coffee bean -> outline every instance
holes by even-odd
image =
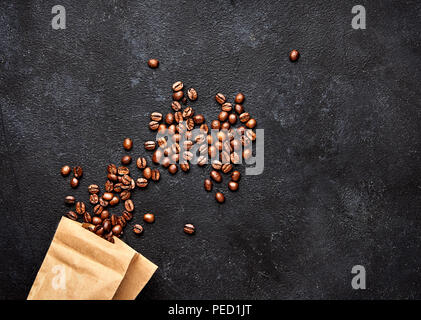
[[[206,165],[207,163],[207,159],[208,161],[207,157],[203,156],[199,156],[199,158],[197,160],[197,165],[202,166]]]
[[[181,111],[177,111],[176,113],[175,111],[174,118],[177,123],[183,122],[181,121],[185,120],[183,119],[183,115]]]
[[[238,93],[235,98],[235,103],[238,104],[242,104],[244,101],[245,97],[242,93]]]
[[[150,117],[152,121],[156,121],[158,122],[162,120],[163,116],[161,113],[157,112],[152,112],[154,113],[151,113]]]
[[[232,191],[236,191],[238,190],[238,186],[239,186],[237,182],[233,181],[230,181],[228,184],[228,188]]]
[[[215,182],[220,183],[222,181],[222,177],[220,173],[218,171],[212,170],[210,174],[210,176]]]
[[[252,130],[246,130],[246,134],[247,138],[248,138],[252,141],[255,141],[256,139],[256,133]]]
[[[103,220],[102,226],[105,232],[109,232],[110,231],[112,227],[110,219],[107,219]]]
[[[240,172],[236,170],[237,171],[233,171],[231,175],[232,182],[233,181],[238,182],[240,180],[241,174]]]
[[[171,125],[174,121],[174,114],[170,113],[168,113],[165,117],[165,122],[169,125]]]
[[[65,199],[65,203],[68,204],[74,204],[75,202],[75,197],[73,196],[66,196]]]
[[[226,99],[224,95],[220,93],[218,93],[215,97],[215,98],[218,103],[222,105],[224,102],[225,104]]]
[[[146,167],[143,171],[143,174],[144,178],[148,179],[149,180],[151,178],[152,174],[152,169],[150,167]]]
[[[133,146],[133,143],[131,139],[129,138],[125,138],[123,142],[123,145],[124,149],[129,150],[131,150]]]
[[[79,184],[79,180],[75,177],[73,177],[70,182],[70,184],[72,188],[76,188]]]
[[[170,160],[170,162],[173,164],[179,163],[179,155],[177,152],[176,154],[172,154],[170,157],[171,162]]]
[[[132,213],[127,211],[123,211],[122,216],[125,220],[125,221],[129,221],[133,218],[133,214]]]
[[[233,113],[229,115],[228,120],[230,124],[235,124],[237,122],[237,118],[236,114]]]
[[[190,150],[192,148],[193,144],[193,142],[189,140],[186,140],[185,142],[184,140],[183,147],[185,150]]]
[[[212,163],[212,168],[216,170],[221,170],[222,166],[222,162],[221,162],[218,160],[213,160]]]
[[[225,198],[223,194],[224,193],[218,192],[215,195],[215,200],[216,198],[217,202],[222,203],[225,201]]]
[[[124,155],[121,159],[121,163],[125,165],[126,165],[130,164],[132,160],[131,156],[128,155]]]
[[[178,169],[177,165],[173,164],[172,164],[168,167],[168,171],[172,174],[175,174],[178,170]]]
[[[109,202],[105,200],[101,197],[99,199],[99,203],[103,208],[104,206],[104,208],[108,206]]]
[[[222,111],[226,112],[230,112],[232,109],[232,104],[227,102],[226,102],[222,104],[221,109]]]
[[[183,84],[181,81],[179,81],[175,82],[172,86],[173,91],[176,91],[174,92],[182,90],[184,85]]]
[[[121,181],[124,186],[129,186],[131,184],[132,178],[128,175],[127,174],[121,177]]]
[[[213,129],[217,129],[219,130],[221,125],[219,120],[213,120],[211,123],[211,128]]]
[[[221,125],[221,130],[226,130],[228,131],[230,129],[231,125],[229,122],[223,122]]]
[[[200,132],[205,133],[203,134],[208,134],[209,130],[209,129],[207,124],[202,124],[200,127]]]
[[[154,131],[158,130],[159,124],[160,126],[159,122],[155,121],[151,121],[149,124],[149,128]]]
[[[61,175],[64,176],[68,176],[70,174],[71,170],[70,166],[66,165],[62,167],[61,170]]]
[[[222,111],[221,111],[218,116],[218,120],[222,122],[223,122],[227,119],[229,115],[228,112]]]
[[[195,233],[195,229],[194,225],[190,224],[185,224],[184,229],[183,229],[185,233],[191,235]]]
[[[119,224],[115,225],[112,229],[112,233],[116,236],[119,237],[121,234],[123,230],[122,226]]]
[[[243,158],[247,160],[248,159],[252,156],[252,150],[250,149],[245,149],[243,152]]]
[[[236,112],[236,113],[240,115],[240,114],[244,113],[244,109],[242,105],[240,104],[236,104],[234,108]]]
[[[105,192],[102,196],[103,199],[107,201],[110,201],[113,197],[113,193]]]
[[[194,115],[194,111],[191,107],[187,107],[183,110],[182,114],[183,118],[186,118],[184,119],[192,117]]]
[[[231,146],[232,149],[237,151],[237,150],[241,149],[242,144],[241,143],[239,140],[235,139],[230,142]]]
[[[174,135],[176,132],[176,126],[173,124],[169,126],[168,129],[168,134],[170,135]]]
[[[182,171],[187,172],[190,170],[190,167],[188,163],[183,163],[179,165],[181,166],[180,167]]]
[[[154,214],[150,213],[146,213],[145,215],[144,213],[143,220],[148,223],[153,223],[155,221],[155,217]]]
[[[246,122],[246,126],[251,129],[253,129],[256,125],[256,120],[252,118]]]
[[[225,172],[225,174],[231,171],[233,167],[233,165],[228,163],[224,163],[226,164],[223,164],[221,169],[224,174]]]
[[[130,191],[126,190],[125,190],[121,192],[120,195],[121,200],[125,201],[125,200],[129,199],[131,195]]]
[[[181,108],[181,104],[177,101],[173,101],[171,106],[172,108],[175,112],[180,111],[182,107]]]
[[[148,183],[148,180],[144,178],[138,178],[136,182],[136,185],[141,188],[143,188],[147,187]]]
[[[118,197],[117,196],[113,196],[113,197],[109,202],[110,205],[113,206],[117,205],[119,202],[120,201]]]
[[[299,57],[299,53],[298,51],[294,49],[294,50],[291,51],[289,55],[290,60],[294,62],[295,61],[297,61]]]
[[[107,192],[111,192],[113,191],[117,193],[120,193],[122,190],[122,183],[116,183],[113,188],[113,190],[106,190]]]
[[[231,162],[235,164],[239,164],[241,163],[240,158],[238,154],[239,153],[233,152],[230,156],[230,158]]]
[[[100,215],[104,209],[104,207],[99,204],[98,204],[94,207],[94,211],[93,211],[95,215]]]
[[[179,90],[181,91],[177,91],[173,93],[172,97],[174,101],[178,101],[182,99],[184,96],[184,95],[183,91]]]
[[[208,146],[207,144],[204,144],[200,145],[200,146],[198,150],[200,154],[201,155],[205,155],[208,151]]]
[[[153,171],[152,169],[151,179],[154,181],[159,181],[160,177],[160,173],[158,169],[154,169]]]
[[[221,159],[221,162],[225,164],[229,163],[231,160],[230,155],[227,151],[223,150],[225,151],[222,151],[220,155]]]
[[[129,168],[128,168],[124,166],[120,166],[119,168],[118,166],[118,173],[120,176],[127,175],[131,172],[130,171]]]
[[[212,190],[213,184],[211,180],[207,178],[207,179],[204,180],[204,186],[205,190],[209,192],[210,191]]]
[[[208,154],[211,159],[213,159],[217,156],[217,152],[218,152],[217,146],[213,145],[212,145],[210,146],[209,146],[208,150]],[[218,142],[219,144],[219,141]]]
[[[87,212],[85,212],[83,216],[83,218],[84,222],[89,223],[93,222],[92,221],[92,218],[90,214]]]
[[[98,195],[96,194],[91,194],[89,198],[90,203],[94,205],[98,203],[99,199]]]
[[[245,112],[241,114],[240,114],[239,118],[241,122],[245,123],[246,122],[250,120],[250,114],[246,112]]]
[[[72,211],[68,211],[66,214],[67,217],[72,220],[75,221],[79,218],[78,217],[76,213]]]
[[[107,167],[107,171],[109,174],[113,174],[116,175],[117,173],[117,168],[115,164],[109,164]]]
[[[102,223],[102,219],[100,217],[96,216],[95,216],[93,217],[92,218],[92,224],[97,225],[101,225]]]
[[[132,200],[129,199],[124,202],[124,206],[127,211],[132,212],[134,209],[134,205]]]
[[[106,192],[112,192],[114,188],[114,185],[112,181],[108,180],[107,180],[105,184],[105,187],[104,188]],[[99,187],[98,190],[99,192]]]
[[[147,166],[147,162],[146,158],[142,157],[139,157],[136,162],[136,164],[139,169],[143,169]]]
[[[100,215],[99,215],[102,220],[108,219],[110,215],[108,210],[103,210]]]
[[[142,231],[144,230],[142,226],[139,224],[135,224],[133,228],[133,232],[138,235],[144,232]]]
[[[155,59],[149,59],[148,61],[148,65],[150,68],[154,68],[153,69],[158,67],[159,65],[159,60]]]
[[[95,194],[99,193],[99,186],[95,184],[92,184],[88,186],[88,192],[91,194]]]
[[[197,100],[198,96],[197,92],[194,88],[190,88],[187,93],[188,97],[191,101],[193,101]]]
[[[150,150],[154,150],[156,146],[156,145],[155,141],[147,141],[144,143],[145,149]]]
[[[112,216],[111,214],[110,222],[111,220],[111,225],[114,226],[118,224],[118,216],[114,214]]]
[[[82,177],[83,173],[83,171],[82,167],[78,166],[75,166],[73,169],[73,173],[75,178],[79,178],[78,179]]]

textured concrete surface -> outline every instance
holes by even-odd
[[[189,175],[179,172],[175,178],[164,172],[161,181],[134,195],[137,222],[145,211],[156,212],[156,224],[146,226],[144,236],[137,238],[128,231],[123,240],[160,266],[159,270],[141,294],[140,299],[234,298],[269,299],[312,298],[421,298],[420,263],[421,155],[420,87],[421,75],[421,7],[418,1],[231,1],[84,1],[1,1],[0,8],[1,199],[0,298],[25,299],[50,243],[59,220],[66,210],[62,198],[69,193],[87,201],[87,186],[91,183],[103,184],[106,164],[118,161],[124,153],[121,146],[124,137],[133,137],[134,143],[133,156],[145,154],[141,143],[153,136],[147,127],[150,111],[169,111],[172,82],[179,80],[197,89],[200,98],[192,106],[211,120],[219,109],[212,96],[218,91],[230,97],[241,90],[246,96],[245,108],[256,117],[259,128],[265,129],[265,169],[263,175],[242,177],[239,193],[227,193],[227,204],[218,205],[202,186],[209,169],[193,168]],[[58,172],[63,164],[82,165],[86,171],[80,187],[73,192]],[[356,291],[351,288],[351,267],[359,263],[367,269],[367,291]],[[67,30],[56,31],[51,28],[51,7],[57,3],[67,8]],[[351,8],[356,4],[364,4],[367,11],[367,30],[351,29]],[[182,227],[186,222],[194,223],[199,231],[192,238],[183,234]],[[290,63],[287,53],[294,47],[302,53],[298,63]],[[160,68],[152,71],[145,63],[151,56],[161,60]]]

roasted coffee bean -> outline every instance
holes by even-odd
[[[183,118],[189,118],[193,116],[194,115],[194,111],[191,107],[187,107],[183,110],[182,114]]]
[[[177,101],[173,101],[171,106],[172,108],[175,112],[180,111],[182,107],[181,108],[181,104]]]
[[[155,221],[155,217],[154,214],[150,213],[146,213],[145,215],[144,213],[143,220],[148,223],[153,223]]]
[[[147,141],[144,143],[145,149],[150,150],[154,150],[156,146],[156,145],[155,141]]]
[[[233,125],[234,124],[237,122],[237,115],[233,113],[229,115],[228,119],[229,123]]]
[[[143,188],[147,187],[148,183],[148,180],[144,178],[138,178],[136,182],[136,185],[141,188]]]
[[[95,231],[95,234],[99,236],[103,236],[104,232],[105,232],[103,227],[102,226],[98,226]]]
[[[131,150],[133,146],[133,143],[132,139],[128,138],[125,138],[123,142],[123,145],[124,149],[129,150]],[[110,170],[109,172],[111,173]]]
[[[108,219],[110,215],[108,210],[103,210],[100,215],[99,215],[102,220]]]
[[[76,221],[78,218],[77,214],[73,211],[68,211],[66,214],[67,217],[72,220]]]
[[[177,165],[173,164],[172,164],[168,167],[168,171],[172,174],[177,174],[175,173],[179,170],[178,169]]]
[[[227,120],[228,116],[229,116],[228,112],[222,111],[221,111],[218,116],[218,120],[222,122],[225,122],[223,121]]]
[[[225,198],[223,194],[224,193],[218,192],[215,195],[215,200],[216,198],[217,202],[222,203],[225,201]]]
[[[189,88],[191,89],[188,89],[187,93],[188,97],[191,101],[193,101],[197,100],[198,96],[197,91],[193,88]]]
[[[68,176],[70,174],[71,170],[70,166],[66,165],[62,167],[61,170],[61,175],[64,176]]]
[[[176,132],[176,126],[173,124],[169,126],[168,129],[168,134],[170,135],[174,135]]]
[[[187,172],[190,170],[190,167],[188,163],[183,163],[179,165],[181,166],[180,167],[182,171]]]
[[[108,206],[109,202],[105,200],[101,197],[99,199],[99,203],[103,208],[104,206],[104,208]]]
[[[224,164],[223,164],[221,169],[224,174],[225,172],[225,174],[231,171],[233,167],[233,165],[228,163]]]
[[[116,183],[113,188],[113,190],[109,191],[111,190],[107,190],[107,192],[111,192],[113,191],[119,193],[122,191],[122,183]]]
[[[100,217],[96,216],[95,216],[93,217],[92,218],[92,224],[97,225],[103,224],[102,223],[102,219]]]
[[[239,164],[241,163],[240,158],[238,154],[239,153],[233,152],[230,156],[231,162],[235,164]]]
[[[210,145],[212,146],[209,146],[208,150],[208,154],[211,159],[215,158],[217,156],[218,150],[216,146],[214,145]],[[217,143],[220,144],[219,140]]]
[[[143,169],[147,166],[147,162],[146,158],[142,157],[139,157],[136,162],[136,164],[139,169]]]
[[[156,59],[149,59],[148,61],[148,65],[150,68],[154,68],[153,69],[158,67],[159,65],[159,61]]]
[[[216,170],[221,170],[222,166],[222,162],[221,162],[218,160],[213,160],[212,163],[212,168]]]
[[[289,55],[289,57],[292,62],[297,61],[299,57],[299,53],[298,51],[294,49],[294,50],[291,51]]]
[[[255,141],[256,139],[256,133],[252,130],[246,130],[246,137],[250,139],[251,141]]]
[[[200,132],[205,133],[203,134],[208,134],[209,130],[209,129],[207,124],[202,124],[200,127]]]
[[[153,171],[152,169],[151,178],[154,181],[159,181],[160,177],[160,173],[158,169],[154,169]]]
[[[99,199],[98,195],[96,194],[91,194],[89,198],[90,203],[94,205],[96,205],[98,203]]]
[[[173,91],[176,91],[174,92],[182,90],[184,85],[183,84],[181,81],[179,81],[175,82],[172,86]]]
[[[124,206],[127,211],[132,212],[134,209],[134,205],[132,200],[129,199],[124,202]]]
[[[79,202],[76,203],[75,209],[77,214],[79,215],[83,215],[85,213],[86,209],[86,207],[84,203],[79,201]]]
[[[110,236],[109,234],[105,236],[105,239],[110,242],[113,243],[115,243],[114,239],[112,235],[112,232],[110,232],[111,234]]]
[[[179,155],[178,153],[176,154],[172,154],[170,157],[171,162],[174,164],[179,163]]]
[[[131,156],[128,155],[124,155],[121,159],[121,163],[125,165],[126,165],[130,164],[132,160]]]
[[[112,227],[110,219],[107,219],[103,220],[103,221],[102,225],[105,232],[109,232],[110,231]]]
[[[208,146],[207,144],[204,144],[200,145],[200,146],[198,150],[200,155],[205,155],[208,151]]]
[[[94,211],[93,211],[95,215],[100,215],[104,209],[104,207],[99,204],[98,204],[94,207]]]
[[[197,160],[197,165],[202,166],[206,165],[207,163],[207,159],[208,161],[207,157],[203,156],[199,156],[199,158]]]
[[[75,166],[73,169],[73,173],[75,178],[79,178],[78,179],[82,177],[83,173],[83,171],[82,167],[78,166]]]
[[[251,144],[251,140],[245,136],[241,136],[240,140],[241,140],[242,145],[245,147],[249,146]]]
[[[83,216],[83,218],[84,222],[89,223],[93,222],[92,221],[92,218],[90,214],[87,212],[85,212]]]
[[[235,130],[237,130],[237,134],[240,135],[240,136],[245,134],[246,128],[244,126],[240,126]]]
[[[203,115],[199,114],[197,116],[196,114],[193,118],[194,123],[198,125],[201,124],[203,124],[205,120],[205,117]]]
[[[107,177],[110,181],[114,181],[114,182],[118,181],[118,176],[114,174],[108,174]]]
[[[117,196],[113,196],[113,197],[109,202],[110,205],[113,206],[117,205],[119,202],[120,201],[118,197]]]
[[[133,214],[132,213],[127,211],[123,211],[122,216],[125,220],[125,221],[129,221],[133,218]]]
[[[183,91],[179,90],[181,91],[177,91],[173,93],[172,97],[174,101],[178,101],[182,99],[184,96],[184,95]]]
[[[99,193],[99,186],[95,184],[92,184],[88,186],[88,192],[91,194],[95,194]]]
[[[230,163],[231,160],[230,155],[227,151],[222,151],[220,155],[221,159],[221,162],[225,164],[228,163]]]
[[[113,226],[118,225],[118,216],[114,214],[112,214],[110,219],[112,227]]]
[[[247,160],[248,159],[252,156],[252,150],[250,149],[245,149],[243,152],[243,158]]]
[[[207,179],[204,180],[204,186],[205,190],[209,192],[210,191],[212,190],[213,184],[211,180],[207,178]]]
[[[79,184],[79,180],[77,178],[73,177],[70,182],[70,184],[72,188],[76,188]]]
[[[222,104],[226,102],[226,98],[222,93],[218,93],[215,97],[216,101],[220,104],[222,105]]]
[[[115,164],[110,164],[107,166],[107,170],[108,174],[112,174],[116,175],[117,173],[117,168]]]
[[[231,126],[229,122],[223,122],[221,125],[221,130],[227,130],[227,131],[229,130]]]
[[[239,184],[238,183],[234,181],[230,181],[228,184],[228,188],[232,191],[237,191],[238,189]]]
[[[112,192],[114,187],[114,185],[112,181],[108,180],[107,180],[105,184],[105,188],[104,188],[106,192]],[[99,189],[98,190],[99,192]]]
[[[191,235],[195,233],[195,228],[193,224],[185,224],[184,229],[183,229],[185,233]]]
[[[157,112],[153,112],[150,117],[152,121],[156,121],[158,122],[162,120],[163,116],[161,113]]]
[[[211,128],[213,129],[217,129],[219,130],[221,125],[219,120],[213,120],[211,123]]]
[[[227,102],[223,104],[222,105],[221,110],[225,112],[230,112],[232,109],[232,104]]]
[[[193,119],[192,118],[188,118],[186,121],[186,125],[187,129],[188,130],[190,131],[194,129],[195,124]]]
[[[142,226],[139,224],[135,224],[133,228],[133,232],[138,235],[144,232],[142,231],[144,230]]]
[[[171,149],[172,153],[176,153],[177,154],[179,153],[181,148],[179,144],[178,143],[174,143],[171,145]]]
[[[144,178],[148,179],[149,180],[151,178],[152,174],[152,169],[150,167],[146,167],[143,171],[143,174]]]
[[[130,191],[126,190],[125,190],[121,192],[120,195],[121,200],[126,201],[124,200],[128,200],[131,196],[131,195]]]
[[[165,117],[165,122],[169,125],[171,125],[174,121],[174,115],[172,113],[168,113]]]
[[[236,113],[240,115],[240,114],[244,113],[244,107],[240,104],[236,104],[234,108],[236,112]]]
[[[238,182],[240,180],[241,174],[240,172],[236,170],[237,171],[233,171],[231,175],[232,182],[233,181]]]
[[[124,228],[126,226],[127,222],[123,216],[119,216],[121,217],[118,217],[118,224],[119,224]]]
[[[184,141],[183,146],[185,150],[190,150],[192,148],[193,144],[193,142],[189,140],[185,140],[187,141]]]
[[[119,224],[115,225],[112,229],[112,233],[116,236],[119,237],[121,234],[123,230],[122,226]]]
[[[247,112],[243,112],[245,113],[240,114],[239,118],[242,123],[244,123],[250,120],[250,114]]]
[[[212,135],[207,135],[207,141],[208,145],[212,145],[213,143],[213,139]]]
[[[252,118],[246,122],[246,127],[249,127],[247,128],[253,129],[256,125],[257,124],[255,119]]]
[[[227,140],[226,140],[222,143],[223,149],[224,150],[228,152],[231,152],[231,145],[229,141]]]
[[[149,122],[149,128],[154,131],[158,130],[159,125],[160,125],[158,121],[153,121]]]
[[[110,201],[113,197],[113,193],[105,192],[102,196],[103,199],[107,201]]]
[[[129,168],[128,168],[124,166],[120,166],[119,168],[118,166],[118,173],[120,176],[127,175],[131,172],[130,171]]]
[[[233,140],[232,139],[230,143],[232,150],[238,151],[236,150],[240,150],[242,145],[240,141],[236,139]]]
[[[73,196],[66,196],[65,199],[65,203],[68,204],[74,204],[75,202],[75,197]]]
[[[128,186],[131,184],[132,178],[128,175],[124,175],[121,180],[121,181],[123,185]]]
[[[187,128],[183,123],[179,123],[176,127],[177,132],[181,134],[184,134],[186,132]]]
[[[238,93],[235,98],[235,103],[238,104],[242,104],[244,101],[245,97],[242,93]]]
[[[212,170],[210,174],[210,176],[215,182],[220,183],[222,181],[222,177],[220,173],[218,171]]]

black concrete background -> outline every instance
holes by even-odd
[[[2,1],[0,5],[1,202],[0,299],[25,299],[64,211],[63,197],[69,193],[87,201],[87,186],[92,183],[104,184],[105,165],[121,159],[123,137],[133,137],[132,156],[145,155],[142,142],[154,136],[147,127],[151,111],[169,112],[171,84],[178,79],[198,90],[199,100],[191,105],[209,119],[215,118],[219,109],[213,97],[219,91],[231,98],[241,90],[246,96],[245,108],[256,117],[259,128],[265,129],[265,170],[261,176],[243,176],[238,193],[227,193],[227,203],[219,206],[203,188],[203,179],[210,170],[194,167],[188,175],[180,172],[174,177],[163,171],[161,181],[135,193],[136,222],[140,222],[142,212],[153,211],[157,217],[154,225],[147,225],[143,236],[137,238],[127,229],[124,240],[160,267],[141,295],[139,299],[206,299],[227,298],[256,299],[421,298],[420,264],[421,214],[420,36],[421,28],[421,4],[417,1],[75,1]],[[63,164],[84,166],[85,174],[77,191],[70,190],[69,179],[61,178],[59,171]],[[351,288],[351,267],[359,263],[367,269],[367,291],[356,291]],[[67,30],[54,31],[51,27],[51,7],[56,4],[64,5],[67,11]],[[353,30],[351,7],[363,4],[367,11],[367,30]],[[184,234],[181,227],[188,222],[194,223],[198,231],[193,238]],[[302,52],[298,63],[289,62],[288,52],[295,48]],[[153,70],[147,67],[146,60],[153,57],[160,59],[160,68]]]

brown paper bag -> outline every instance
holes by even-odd
[[[27,300],[62,299],[93,299],[97,300],[114,299],[134,299],[150,279],[157,268],[157,266],[145,258],[118,238],[114,237],[115,243],[111,243],[99,237],[93,233],[83,228],[79,223],[63,217],[60,222],[48,251],[35,280],[28,296]]]

